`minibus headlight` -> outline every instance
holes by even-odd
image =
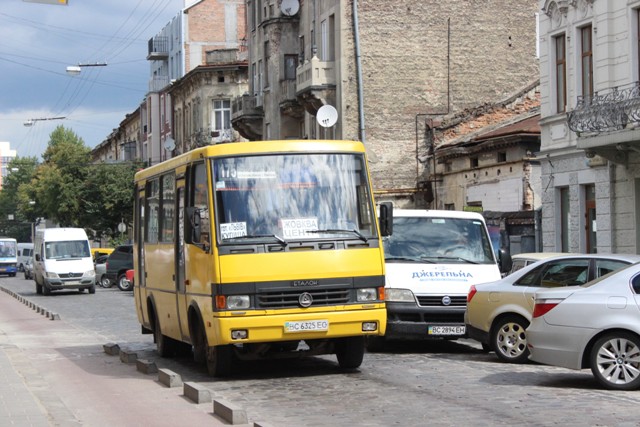
[[[238,309],[246,309],[250,307],[250,299],[248,295],[231,295],[226,297],[226,303],[227,309],[233,310]]]
[[[50,279],[58,279],[59,277],[57,273],[51,272],[46,272],[46,277]]]
[[[375,288],[359,288],[361,289],[357,289],[357,301],[360,302],[365,302],[376,301],[378,297],[377,296],[377,289]]]
[[[414,295],[410,289],[385,288],[385,296],[386,301],[395,302],[415,302]]]
[[[91,277],[95,276],[95,272],[94,270],[90,270],[85,272],[84,271],[83,277]]]

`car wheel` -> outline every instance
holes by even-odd
[[[524,363],[528,361],[529,352],[526,339],[525,330],[529,325],[529,322],[521,316],[511,315],[499,319],[492,329],[491,346],[497,355],[502,361],[510,363]]]
[[[127,279],[125,274],[121,274],[117,279],[117,284],[118,288],[122,291],[129,291],[133,289],[133,287],[132,283],[128,280]]]
[[[605,335],[596,341],[592,349],[590,356],[590,365],[592,373],[598,382],[607,389],[618,390],[634,390],[640,388],[640,339],[638,336],[624,332],[616,332]]]
[[[335,345],[336,346],[335,350],[340,368],[349,370],[358,368],[362,364],[365,348],[364,336],[357,336],[355,337],[338,338]]]
[[[106,275],[102,275],[99,282],[100,286],[104,288],[110,288],[112,285],[111,281],[108,279]]]

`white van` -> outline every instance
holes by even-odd
[[[471,212],[439,210],[403,209],[393,208],[392,234],[383,239],[386,271],[385,298],[387,310],[387,324],[385,337],[371,337],[367,344],[370,350],[380,349],[386,340],[401,340],[454,339],[466,336],[464,317],[467,295],[471,285],[499,280],[501,274],[484,219],[480,214]]]
[[[17,262],[19,271],[24,271],[24,266],[27,262],[33,255],[33,247],[34,247],[33,243],[17,243]]]
[[[54,290],[78,289],[81,293],[86,288],[91,294],[95,293],[95,272],[88,239],[85,231],[80,228],[51,228],[37,231],[34,246],[34,257],[33,274],[36,285],[36,293],[47,295]]]

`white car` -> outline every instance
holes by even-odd
[[[530,359],[536,362],[574,369],[590,368],[597,381],[605,388],[619,390],[630,390],[640,388],[640,264],[635,264],[584,285],[551,290],[542,290],[536,293],[535,305],[532,322],[527,331]]]
[[[565,255],[553,257],[531,264],[495,282],[471,286],[467,300],[467,309],[465,315],[465,323],[468,336],[480,342],[487,351],[493,350],[501,360],[511,363],[523,363],[528,361],[527,337],[525,331],[531,319],[534,303],[534,293],[540,289],[561,287],[582,284],[615,270],[640,261],[640,255],[624,255],[585,254],[581,255]]]

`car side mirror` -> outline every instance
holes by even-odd
[[[513,264],[511,255],[510,254],[506,249],[502,248],[501,248],[498,253],[500,271],[503,273],[508,273],[512,268],[512,264]]]
[[[393,231],[393,204],[390,202],[382,202],[379,206],[379,220],[380,232],[382,236],[388,236],[392,235]]]

